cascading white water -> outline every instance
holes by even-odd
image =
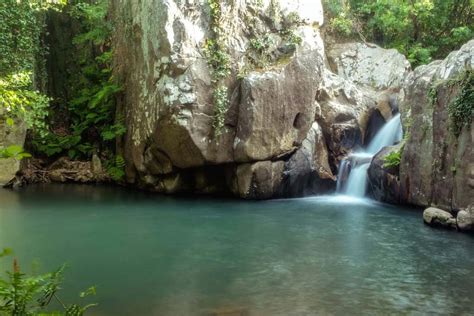
[[[366,192],[367,180],[367,174],[370,163],[365,163],[358,166],[351,170],[350,175],[347,182],[345,190],[345,194],[348,195],[358,197],[364,197]]]
[[[399,113],[389,121],[381,129],[367,147],[366,151],[352,154],[341,162],[339,170],[337,188],[337,192],[356,197],[364,197],[366,193],[368,175],[367,175],[370,163],[374,155],[378,153],[383,148],[395,144],[401,141],[403,137],[403,132]]]
[[[347,159],[343,159],[340,163],[337,180],[337,183],[336,192],[342,192],[343,188],[343,184],[344,182],[343,180],[344,176],[350,172],[349,167],[349,162]]]
[[[367,148],[366,152],[374,155],[382,149],[383,147],[390,146],[401,141],[403,137],[403,132],[400,118],[400,114],[398,114],[395,116],[383,126],[381,130],[377,133]]]

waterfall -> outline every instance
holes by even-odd
[[[403,132],[399,113],[383,125],[381,130],[376,134],[374,138],[367,147],[366,151],[351,154],[340,163],[337,185],[337,192],[348,195],[358,197],[364,197],[366,193],[368,174],[368,170],[373,156],[379,152],[383,148],[397,143],[401,141],[403,137]]]
[[[346,184],[345,194],[352,196],[359,197],[364,197],[366,192],[367,180],[367,173],[370,163],[364,163],[359,166],[355,167],[351,172]]]
[[[401,141],[403,137],[402,124],[401,126],[400,114],[398,114],[385,124],[380,131],[376,134],[374,138],[370,143],[367,149],[367,152],[373,155],[380,151],[383,147],[390,146],[397,143]]]

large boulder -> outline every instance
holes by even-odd
[[[222,2],[222,28],[225,32],[225,49],[231,59],[232,75],[226,79],[231,104],[225,119],[225,127],[221,136],[216,136],[213,128],[214,110],[212,76],[206,60],[205,41],[213,36],[210,30],[210,10],[206,1],[177,1],[149,0],[138,2],[130,0],[114,1],[112,11],[117,21],[117,32],[125,35],[116,38],[115,46],[117,65],[128,65],[117,69],[117,75],[123,80],[126,87],[125,98],[128,133],[126,137],[125,153],[129,164],[129,180],[149,172],[145,163],[145,152],[152,147],[151,154],[159,153],[155,160],[183,169],[193,168],[205,165],[230,163],[234,161],[234,148],[238,162],[247,162],[270,159],[292,149],[293,144],[302,141],[311,124],[311,110],[324,49],[318,31],[311,26],[323,23],[322,7],[320,1],[299,0],[295,1],[255,1]],[[295,12],[302,18],[298,30],[303,42],[287,64],[279,64],[273,71],[252,72],[244,78],[241,85],[236,75],[239,70],[251,68],[246,59],[251,40],[263,40],[257,35],[273,34],[272,41],[279,41],[275,27],[283,27],[280,19]],[[293,126],[296,116],[300,113],[303,120],[309,120],[297,132]],[[278,95],[263,92],[268,88]],[[274,125],[273,130],[269,130],[270,123]]]
[[[395,49],[384,49],[374,44],[356,43],[345,43],[333,45],[328,54],[328,59],[334,71],[345,79],[349,80],[356,84],[372,88],[378,90],[401,87],[404,80],[410,71],[410,64],[406,58]]]
[[[423,217],[425,224],[435,227],[441,227],[445,228],[456,229],[456,220],[452,214],[439,208],[431,207],[426,209],[425,209],[423,213]]]
[[[302,52],[289,64],[280,71],[270,71],[263,73],[252,73],[241,82],[241,101],[239,107],[237,131],[234,143],[234,159],[239,162],[270,160],[275,157],[287,154],[298,148],[306,137],[314,121],[316,108],[315,101],[318,86],[321,76],[322,57],[318,51]]]
[[[318,104],[316,112],[316,120],[321,127],[326,138],[330,155],[330,162],[335,167],[341,159],[349,154],[353,150],[363,146],[364,142],[363,136],[365,132],[370,111],[376,107],[376,102],[366,90],[361,89],[351,82],[340,77],[326,68],[323,73],[322,79],[316,100]]]
[[[451,53],[444,61],[436,61],[428,65],[418,67],[406,79],[401,97],[400,109],[405,132],[407,136],[400,166],[400,178],[402,199],[409,204],[424,206],[435,204],[447,209],[466,208],[472,201],[474,194],[474,121],[471,113],[471,123],[463,127],[458,133],[454,132],[453,121],[449,114],[449,106],[460,94],[463,87],[453,83],[467,72],[471,72],[474,67],[474,39],[466,44],[458,51]]]

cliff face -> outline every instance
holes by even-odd
[[[116,21],[115,41],[116,75],[124,82],[125,92],[123,102],[128,130],[124,147],[128,181],[140,187],[160,192],[229,192],[244,198],[264,198],[321,193],[335,186],[335,174],[340,159],[353,149],[364,144],[367,127],[373,113],[377,111],[377,93],[384,89],[398,86],[399,78],[405,75],[407,63],[403,56],[391,50],[387,58],[385,50],[364,45],[355,47],[356,60],[379,60],[377,56],[386,56],[385,62],[393,70],[384,77],[376,66],[367,71],[371,77],[359,77],[354,84],[345,64],[337,67],[335,74],[329,67],[319,29],[323,22],[321,1],[307,0],[238,0],[220,1],[218,17],[207,1],[161,0],[119,0],[113,2],[112,13]],[[228,73],[220,79],[219,98],[216,102],[216,69],[228,58]],[[219,42],[220,51],[209,51],[209,41]],[[332,53],[333,65],[345,50]],[[221,128],[217,131],[216,122],[222,121]]]
[[[473,81],[468,79],[462,82],[460,77],[472,75],[474,64],[474,40],[464,45],[460,50],[452,53],[443,61],[434,62],[428,65],[419,67],[408,76],[404,84],[404,95],[402,96],[401,109],[406,132],[408,136],[402,156],[400,168],[400,179],[402,199],[408,203],[418,205],[436,205],[445,209],[464,208],[474,201],[474,164],[473,91]],[[465,123],[458,130],[450,108],[458,97],[463,93],[463,89],[470,89],[470,98],[465,100],[465,107],[470,109],[463,117]]]
[[[421,206],[435,206],[448,210],[466,208],[474,201],[474,138],[473,117],[474,101],[472,72],[474,65],[474,40],[464,45],[459,51],[452,52],[445,60],[418,67],[407,76],[399,96],[405,139],[400,146],[380,152],[373,161],[369,173],[369,177],[376,199],[393,203],[404,203]],[[396,168],[385,168],[382,160],[391,152],[401,152],[400,166]],[[456,113],[461,113],[456,119]]]

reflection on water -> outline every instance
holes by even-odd
[[[208,315],[212,312],[224,315],[242,314],[251,315],[377,314],[410,313],[474,314],[474,249],[472,236],[430,229],[423,225],[419,211],[396,208],[368,201],[339,196],[257,202],[165,197],[113,188],[90,186],[51,186],[35,186],[19,192],[0,191],[0,247],[13,247],[22,263],[38,259],[46,271],[67,261],[70,266],[66,278],[67,298],[72,299],[78,291],[92,284],[97,284],[99,306],[93,313],[99,315]]]

